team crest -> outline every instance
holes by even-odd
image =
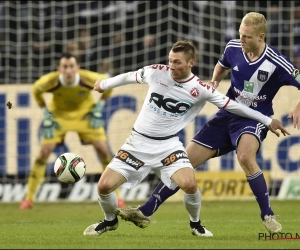
[[[268,77],[268,72],[260,70],[258,70],[257,79],[262,82],[263,82],[267,81]]]
[[[200,93],[198,88],[192,88],[190,92],[190,93],[193,97],[197,97],[199,94]]]

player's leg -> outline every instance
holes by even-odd
[[[40,151],[38,156],[35,160],[29,175],[27,188],[28,190],[24,201],[20,205],[20,209],[29,209],[32,207],[34,199],[37,189],[41,182],[44,176],[46,168],[47,161],[50,155],[53,151],[56,145],[62,142],[68,128],[67,127],[70,122],[61,118],[56,117],[56,122],[60,125],[60,129],[54,128],[54,135],[50,138],[43,138],[41,142],[41,146]]]
[[[105,214],[105,221],[90,226],[84,231],[84,235],[99,235],[109,230],[115,230],[118,222],[115,211],[117,207],[117,197],[115,191],[122,183],[125,188],[131,189],[140,183],[149,173],[152,169],[151,164],[157,165],[159,162],[153,162],[152,153],[154,150],[146,142],[144,146],[139,140],[139,136],[135,136],[132,134],[126,141],[104,171],[98,183],[99,202],[101,207]],[[149,154],[149,157],[142,160],[139,156]],[[139,145],[139,151],[135,146]]]
[[[238,144],[237,151],[237,157],[239,162],[241,166],[245,172],[247,180],[259,206],[261,211],[260,215],[267,230],[271,233],[281,232],[282,227],[276,220],[270,204],[268,188],[262,171],[257,163],[256,158],[257,151],[259,150],[260,144],[257,138],[251,134],[243,134],[240,139]]]
[[[182,168],[176,171],[171,177],[174,182],[183,190],[184,194],[184,204],[190,218],[190,225],[193,235],[199,236],[210,237],[214,235],[203,226],[201,224],[200,218],[201,200],[201,194],[196,182],[195,178],[194,169],[188,168]]]
[[[231,119],[224,118],[224,113],[218,113],[215,117],[205,124],[195,135],[192,140],[188,145],[186,151],[193,167],[196,168],[211,158],[221,155],[233,150],[233,147],[228,147],[231,143],[226,126],[226,123]],[[176,193],[180,189],[171,190],[166,187],[161,181],[152,193],[148,200],[144,204],[138,208],[138,212],[136,208],[132,208],[129,212],[129,216],[133,218],[135,217],[134,211],[136,211],[136,215],[141,215],[140,211],[146,216],[151,216],[166,199]],[[224,148],[223,152],[215,150],[217,148]]]
[[[92,141],[92,145],[93,145],[95,149],[102,164],[104,171],[111,160],[112,158],[112,157],[110,152],[106,141],[102,141],[98,140],[99,141]],[[121,196],[119,187],[118,189],[117,187],[116,192],[118,199],[118,207],[123,208],[127,207],[126,206],[124,201]]]
[[[210,121],[210,125],[205,124],[201,130],[196,133],[192,141],[188,145],[186,151],[193,167],[196,168],[203,163],[210,159],[210,158],[224,154],[232,150],[234,147],[227,147],[228,144],[232,145],[229,137],[226,126],[223,126],[225,122],[224,121],[220,122],[213,120],[217,120],[220,118],[216,118]],[[131,221],[136,225],[141,228],[147,227],[150,223],[150,217],[159,207],[165,200],[174,194],[179,190],[179,186],[173,190],[169,189],[161,180],[152,193],[147,201],[142,205],[138,207],[134,207],[125,209],[118,209],[117,211],[121,217],[126,220]],[[216,150],[212,148],[224,147],[224,150]],[[210,145],[210,148],[209,148],[202,145]],[[216,135],[214,137],[210,136],[212,134]],[[227,136],[224,136],[225,132]]]
[[[151,194],[148,200],[142,205],[138,208],[142,213],[143,215],[148,217],[152,215],[166,199],[175,194],[180,188],[178,187],[173,190],[169,189],[168,187],[164,185],[162,181],[160,181]],[[217,150],[213,150],[205,147],[192,141],[187,145],[186,151],[189,157],[191,163],[194,168],[196,168],[211,158],[215,156]]]
[[[27,188],[27,192],[25,198],[21,203],[20,205],[20,209],[30,209],[33,207],[33,203],[35,196],[37,190],[41,182],[44,177],[46,168],[47,160],[49,156],[52,152],[54,149],[56,145],[55,143],[49,143],[47,144],[42,144],[40,150],[38,157],[35,160],[30,172],[28,179]]]
[[[105,219],[97,223],[93,224],[86,228],[83,234],[86,235],[96,236],[100,235],[105,232],[117,229],[118,225],[118,219],[115,213],[118,203],[118,199],[115,190],[117,188],[126,181],[125,177],[119,173],[112,169],[106,168],[101,177],[98,183],[98,192],[99,196],[98,199],[100,206],[104,213]]]

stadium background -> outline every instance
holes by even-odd
[[[238,28],[242,17],[249,11],[262,12],[267,18],[269,27],[266,38],[268,44],[277,47],[279,51],[288,56],[300,67],[300,2],[292,1],[154,1],[0,1],[0,54],[1,60],[0,79],[0,197],[2,202],[22,201],[26,188],[26,180],[31,164],[39,149],[39,130],[42,114],[31,96],[31,84],[43,74],[56,70],[57,60],[61,52],[68,51],[77,55],[83,68],[100,72],[108,72],[113,75],[137,69],[142,66],[157,63],[167,63],[167,54],[173,43],[179,39],[188,39],[193,41],[198,48],[197,65],[192,71],[204,80],[209,80],[215,64],[229,39],[238,37]],[[57,147],[49,160],[46,178],[37,195],[37,201],[56,201],[63,198],[72,201],[97,201],[96,185],[102,169],[92,147],[80,145],[77,135],[71,132],[66,137],[64,146]],[[281,119],[292,135],[284,138],[269,134],[257,156],[259,164],[265,172],[270,189],[270,193],[273,198],[290,199],[300,198],[299,170],[300,166],[300,134],[286,118],[290,110],[299,100],[299,93],[292,88],[283,88],[277,95],[274,104],[275,118]],[[234,151],[222,157],[211,160],[197,168],[197,177],[204,199],[254,199],[236,159]],[[130,85],[115,89],[104,110],[109,145],[113,153],[117,151],[129,134],[147,91],[147,86]],[[60,184],[53,175],[53,163],[57,156],[68,150],[82,155],[87,164],[87,173],[85,178],[73,186]],[[192,123],[180,132],[180,137],[185,145],[189,142],[193,135],[217,110],[215,106],[208,104]],[[125,200],[133,201],[146,199],[158,180],[151,174],[146,180],[133,190],[122,190]],[[219,91],[225,93],[229,85],[228,80],[221,83]],[[180,192],[169,200],[182,199]],[[6,104],[9,100],[13,105],[13,109],[7,109]]]

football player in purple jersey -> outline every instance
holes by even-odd
[[[240,25],[239,32],[240,39],[236,39],[229,41],[223,54],[215,66],[211,82],[214,87],[218,87],[221,80],[231,71],[231,84],[226,95],[232,99],[261,113],[268,116],[273,116],[272,101],[279,89],[283,86],[293,86],[300,90],[300,76],[299,71],[293,64],[290,59],[279,53],[278,50],[266,44],[265,39],[267,24],[265,17],[261,13],[251,12],[244,16]],[[246,174],[246,178],[260,208],[260,216],[265,227],[271,233],[281,232],[282,226],[277,221],[270,204],[268,189],[263,173],[256,160],[256,155],[260,148],[262,142],[266,137],[268,130],[267,126],[257,121],[236,115],[220,109],[212,119],[207,122],[196,134],[186,149],[192,165],[196,168],[211,158],[220,156],[235,150],[240,165]],[[167,198],[175,193],[180,189],[170,190],[161,181],[146,202],[137,208],[117,209],[118,214],[124,219],[132,222],[142,228],[147,226],[150,222],[150,217]],[[300,104],[299,99],[293,110],[289,113],[288,118],[292,118],[294,128],[300,129]]]

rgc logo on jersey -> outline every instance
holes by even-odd
[[[193,105],[191,102],[187,101],[180,100],[180,101],[170,98],[165,98],[163,95],[153,92],[150,97],[148,105],[154,112],[159,113],[165,116],[171,117],[184,116],[185,114]]]

